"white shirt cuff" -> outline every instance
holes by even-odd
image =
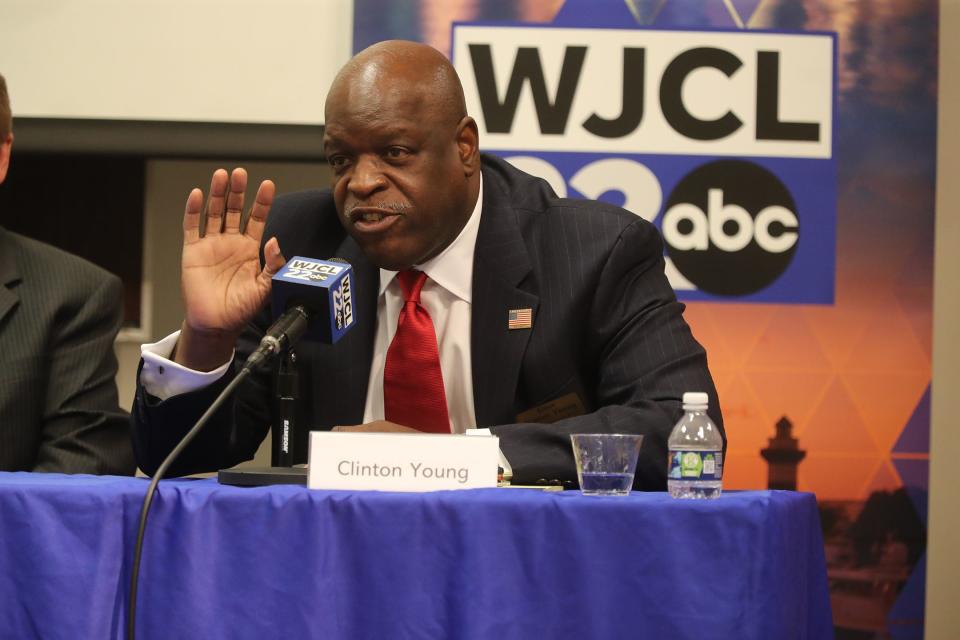
[[[209,372],[196,371],[185,367],[169,359],[181,332],[177,331],[156,343],[141,345],[141,354],[143,365],[140,376],[140,383],[146,392],[162,400],[208,386],[222,377],[228,370],[233,358],[218,368]]]

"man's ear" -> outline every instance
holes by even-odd
[[[9,133],[0,143],[0,183],[3,183],[6,177],[9,164],[12,145],[14,137],[12,133]]]
[[[472,117],[466,116],[459,123],[456,136],[459,156],[461,162],[464,168],[465,175],[469,177],[475,174],[480,169],[479,146],[479,135],[476,123]]]

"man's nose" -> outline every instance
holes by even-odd
[[[386,187],[386,179],[382,172],[379,159],[361,155],[356,161],[349,181],[348,188],[352,194],[362,199]]]

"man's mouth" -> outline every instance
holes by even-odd
[[[363,212],[356,218],[359,220],[364,222],[371,223],[382,221],[387,214],[380,212]]]
[[[379,233],[386,230],[400,217],[397,211],[391,209],[376,207],[357,206],[350,210],[349,217],[353,225],[356,230],[365,233]]]

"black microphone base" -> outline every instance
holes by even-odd
[[[218,482],[221,484],[237,486],[265,486],[283,484],[307,485],[307,467],[265,467],[260,468],[225,469],[218,472]]]

